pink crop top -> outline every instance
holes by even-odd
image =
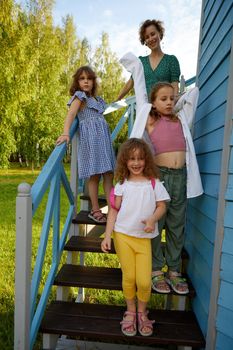
[[[161,117],[156,123],[156,124],[149,136],[152,143],[156,155],[167,152],[180,151],[186,151],[186,144],[182,128],[180,121],[175,122],[166,117]]]

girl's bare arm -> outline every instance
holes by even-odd
[[[146,130],[148,133],[149,134],[151,133],[154,128],[155,121],[153,117],[149,114],[147,119],[146,126]]]
[[[72,103],[68,111],[64,124],[63,134],[59,136],[56,142],[57,144],[58,145],[66,141],[68,143],[70,138],[69,137],[69,131],[72,124],[80,108],[82,102],[77,98],[75,98]]]
[[[114,227],[118,212],[118,208],[119,209],[121,205],[122,197],[120,196],[116,196],[115,199],[115,207],[116,209],[112,208],[111,207],[108,214],[106,228],[103,241],[101,243],[101,248],[103,252],[108,252],[111,248],[111,235]]]
[[[154,231],[155,227],[155,223],[165,214],[166,210],[166,202],[164,201],[160,201],[156,202],[156,208],[153,214],[147,219],[142,222],[145,224],[144,231],[148,233],[150,233]]]
[[[133,88],[134,84],[133,79],[130,78],[126,83],[120,92],[117,98],[117,102],[118,101],[124,98],[127,93]]]
[[[101,243],[101,247],[102,251],[108,253],[111,248],[111,236],[114,226],[116,220],[117,214],[118,213],[116,209],[110,208],[109,212],[108,213],[106,228],[103,241]]]

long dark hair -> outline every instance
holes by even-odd
[[[121,145],[118,153],[117,160],[116,169],[114,175],[117,182],[123,183],[125,179],[129,178],[130,173],[127,166],[127,163],[130,158],[135,150],[139,150],[141,155],[145,160],[145,167],[143,172],[144,176],[149,179],[154,178],[159,178],[159,170],[154,161],[152,153],[148,145],[144,140],[136,138],[130,138]]]
[[[81,90],[79,83],[79,79],[83,72],[85,72],[89,78],[91,78],[93,81],[93,87],[91,92],[91,96],[96,96],[97,88],[97,78],[95,72],[88,66],[81,66],[81,67],[77,69],[77,70],[73,76],[73,81],[72,83],[69,92],[72,97],[77,90]]]

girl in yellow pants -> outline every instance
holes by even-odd
[[[151,272],[152,268],[151,255],[151,239],[158,235],[158,226],[157,222],[164,214],[166,210],[166,201],[170,199],[166,190],[162,184],[158,179],[158,170],[154,164],[153,157],[149,148],[145,142],[140,139],[133,138],[128,140],[122,145],[118,154],[115,177],[118,182],[115,187],[114,192],[114,203],[108,214],[105,236],[101,244],[102,252],[108,252],[111,247],[111,235],[114,229],[114,245],[121,265],[122,273],[122,284],[123,294],[126,300],[127,310],[124,314],[121,324],[121,329],[124,334],[128,336],[133,336],[137,334],[136,317],[136,311],[137,309],[138,329],[139,333],[144,336],[150,336],[153,332],[153,325],[154,321],[149,320],[147,316],[147,304],[150,298],[151,292]]]
[[[122,284],[124,297],[129,300],[133,300],[136,294],[139,301],[140,300],[145,303],[147,303],[150,297],[151,291],[151,275],[152,271],[151,250],[151,240],[148,238],[140,238],[128,236],[124,234],[114,231],[113,233],[115,249],[121,265],[122,273]],[[137,284],[137,290],[135,289]]]

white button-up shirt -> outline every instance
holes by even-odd
[[[199,196],[203,193],[203,189],[197,161],[192,136],[190,130],[195,113],[199,94],[199,89],[194,87],[181,96],[175,106],[175,111],[180,119],[186,143],[186,155],[187,177],[187,198],[191,198]],[[148,142],[148,135],[145,129],[148,116],[152,105],[148,103],[143,66],[140,60],[133,54],[130,52],[123,56],[120,60],[122,64],[133,76],[136,101],[136,116],[134,125],[130,137],[143,138]]]

